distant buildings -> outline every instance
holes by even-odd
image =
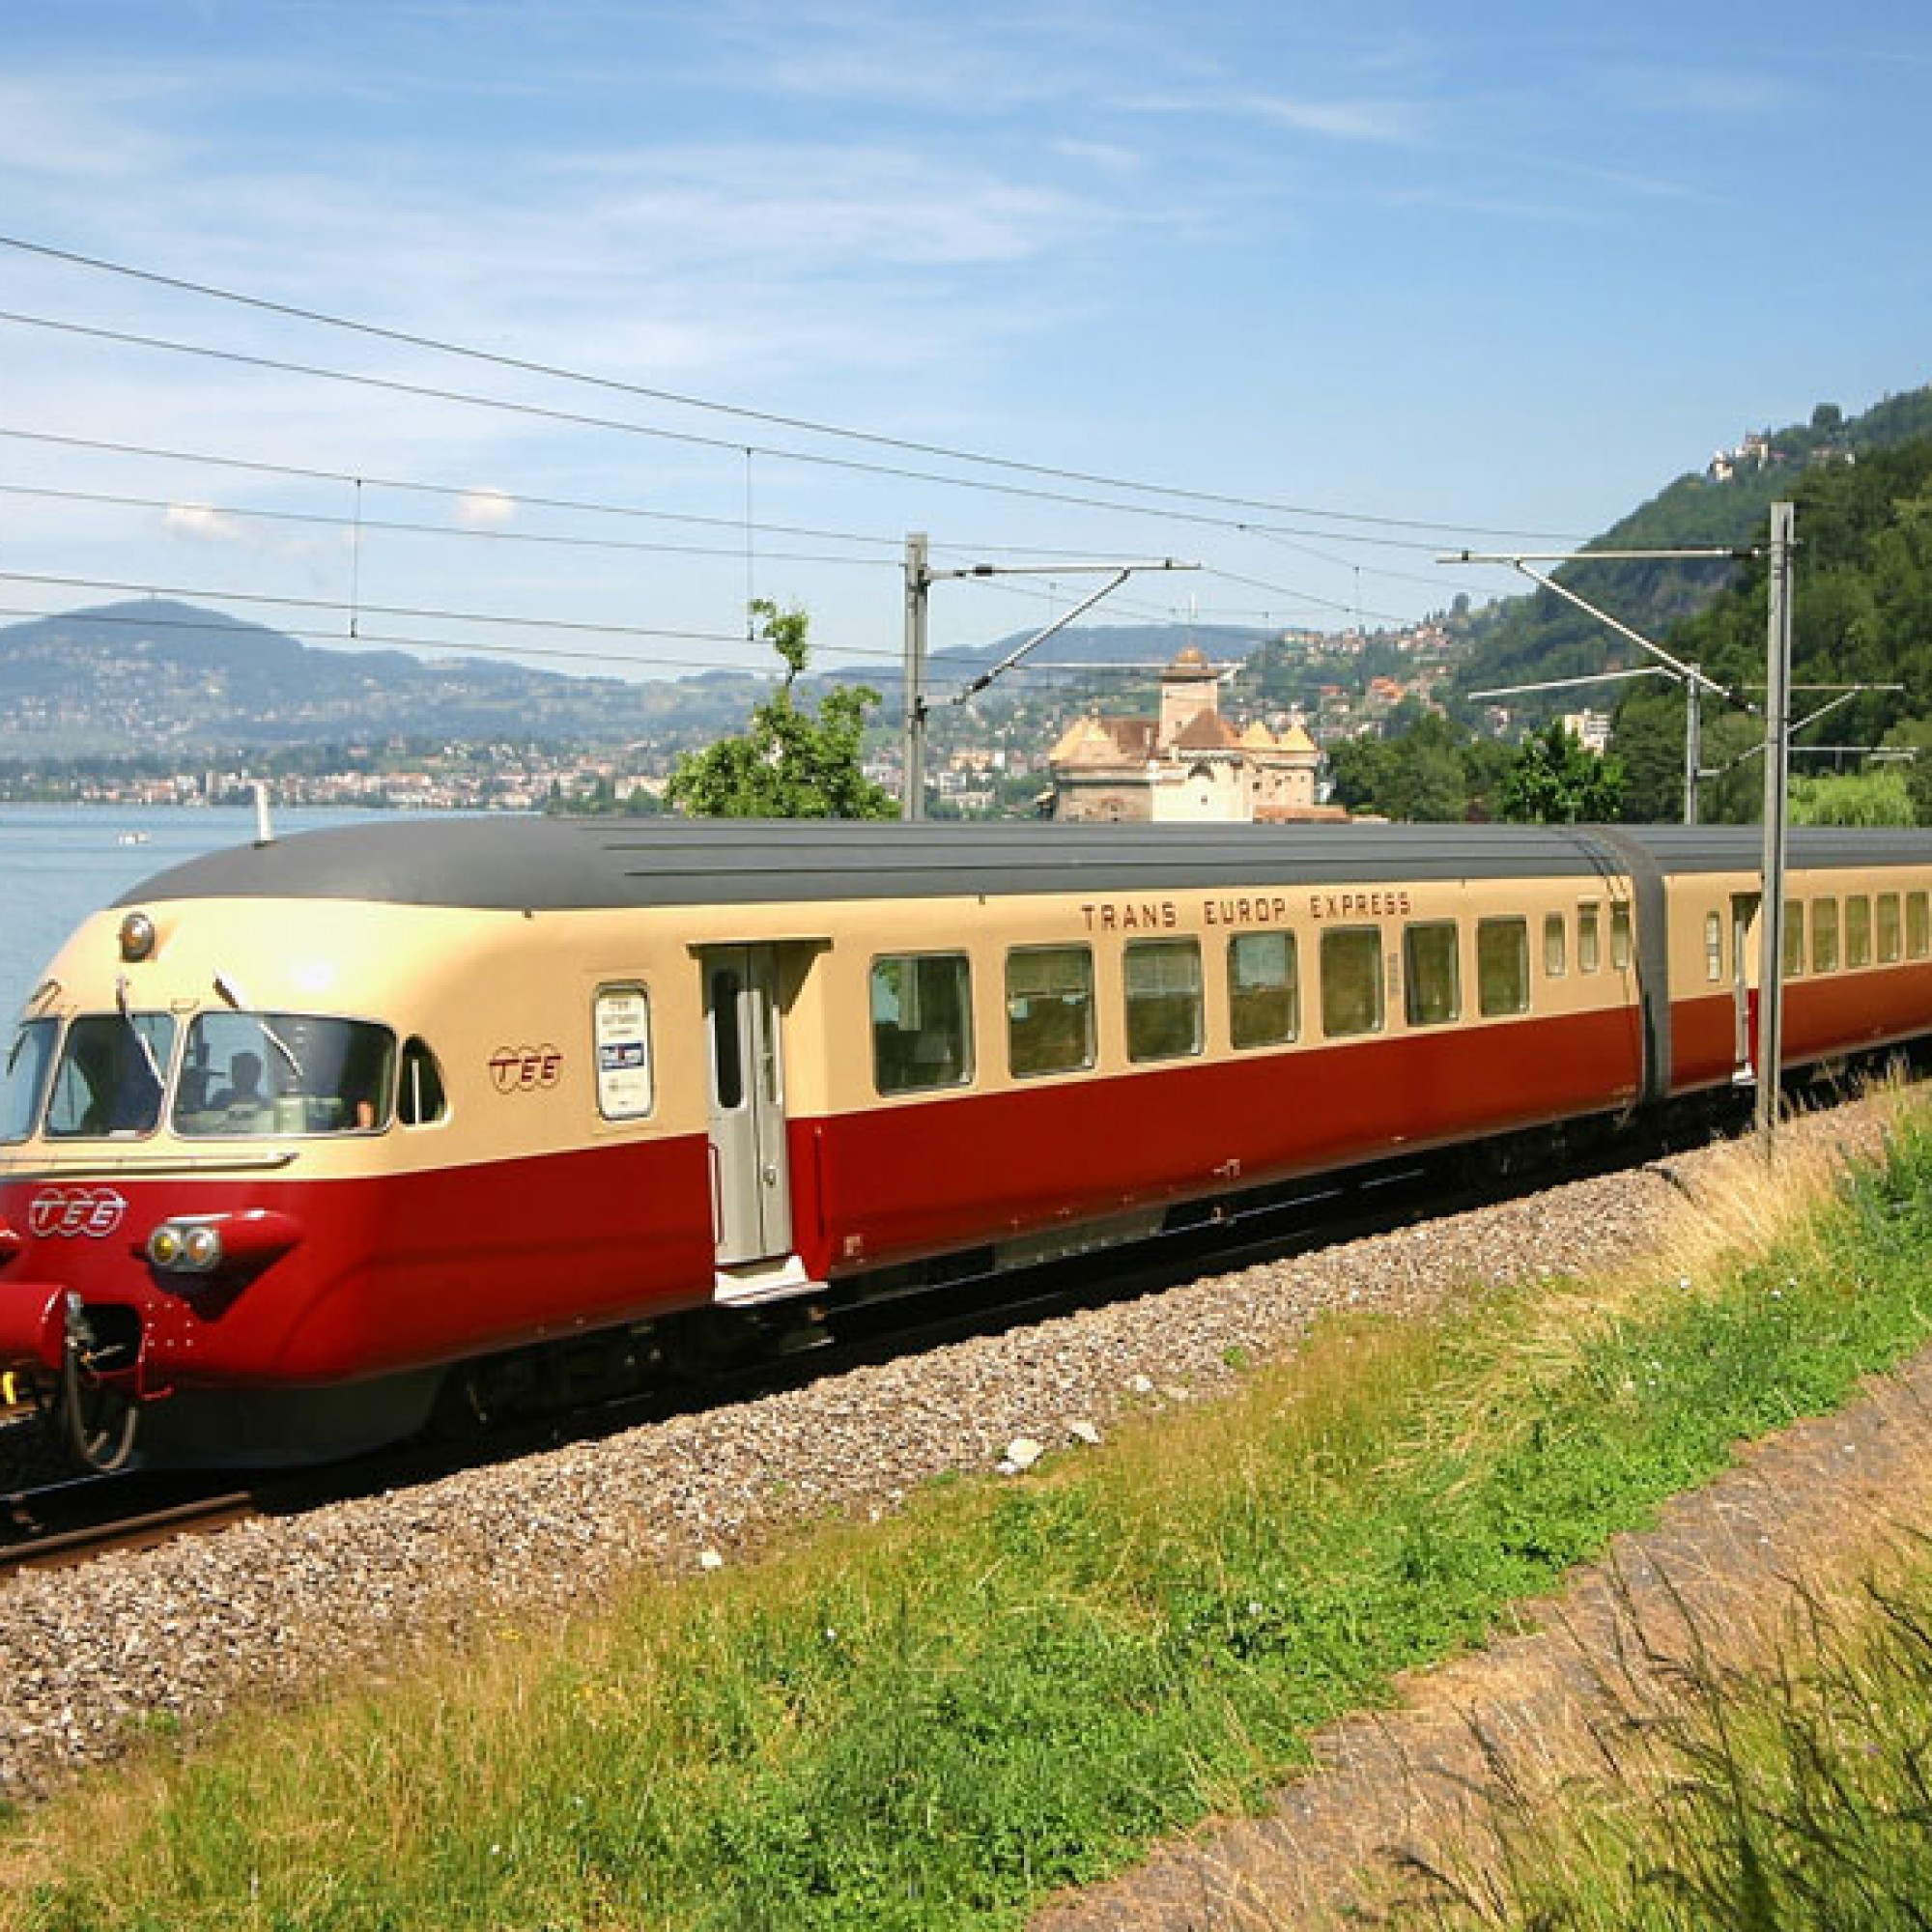
[[[1067,728],[1050,753],[1055,818],[1064,821],[1240,821],[1346,818],[1345,810],[1317,804],[1315,781],[1321,754],[1298,723],[1278,735],[1259,719],[1238,729],[1219,710],[1219,674],[1195,646],[1188,645],[1162,671],[1158,718],[1086,716]]]
[[[1613,714],[1587,710],[1563,714],[1560,723],[1577,740],[1584,750],[1602,757],[1607,753],[1613,733]]]
[[[1762,471],[1776,460],[1770,432],[1747,432],[1735,448],[1715,452],[1707,469],[1707,475],[1716,482],[1727,482],[1747,469]]]

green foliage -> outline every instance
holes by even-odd
[[[1794,685],[1900,686],[1860,696],[1796,737],[1795,813],[1818,813],[1812,823],[1909,823],[1896,785],[1889,781],[1862,795],[1827,786],[1806,792],[1803,747],[1809,741],[1932,750],[1932,436],[1914,441],[1782,478],[1780,489],[1795,500],[1799,550],[1793,580]],[[1700,786],[1700,815],[1706,822],[1753,823],[1763,811],[1762,720],[1744,703],[1762,701],[1767,626],[1764,559],[1753,558],[1721,599],[1666,634],[1665,647],[1738,694],[1739,704],[1726,712],[1707,697],[1703,706],[1703,768],[1714,775]],[[1630,774],[1624,815],[1636,823],[1681,817],[1685,701],[1682,691],[1653,680],[1628,690],[1616,714],[1614,744]],[[1932,823],[1932,771],[1915,768],[1903,781],[1919,824]],[[1795,705],[1799,720],[1818,700],[1801,693]]]
[[[1464,725],[1410,702],[1393,714],[1389,735],[1344,740],[1326,749],[1334,800],[1352,810],[1407,822],[1454,822],[1495,815],[1506,753],[1491,741],[1476,738]]]
[[[1590,544],[1589,549],[1744,549],[1763,544],[1771,502],[1791,497],[1800,504],[1801,584],[1817,551],[1811,528],[1814,495],[1863,490],[1861,479],[1876,480],[1880,497],[1889,488],[1893,463],[1914,445],[1932,448],[1932,385],[1890,398],[1847,422],[1833,405],[1821,405],[1808,427],[1791,426],[1770,437],[1774,461],[1719,483],[1701,473],[1683,476]],[[1680,658],[1702,663],[1721,678],[1762,683],[1765,617],[1762,567],[1720,560],[1663,559],[1565,564],[1554,573],[1560,582]],[[1475,649],[1456,680],[1463,691],[1628,668],[1646,660],[1636,647],[1620,641],[1602,621],[1542,589],[1494,607],[1480,627]],[[1719,601],[1734,603],[1740,595],[1755,615],[1754,647],[1735,663],[1702,636],[1688,638],[1679,627]],[[1802,654],[1808,628],[1838,623],[1827,599],[1807,609],[1802,587],[1795,622]]]
[[[1683,817],[1686,718],[1682,693],[1656,679],[1631,684],[1614,713],[1612,745],[1625,773],[1622,814],[1626,822],[1641,824],[1673,823]]]
[[[1902,684],[1902,692],[1875,693],[1833,712],[1822,727],[1837,743],[1877,743],[1899,724],[1925,711],[1932,692],[1932,437],[1892,450],[1810,470],[1793,490],[1799,544],[1793,601],[1794,684]],[[1746,567],[1734,591],[1671,634],[1670,648],[1728,685],[1762,686],[1766,644],[1765,563],[1760,557]]]
[[[1600,756],[1587,751],[1576,734],[1558,721],[1525,740],[1506,771],[1502,790],[1502,815],[1511,822],[1551,824],[1610,823],[1619,816],[1624,785],[1623,765],[1614,755]]]
[[[1797,825],[1846,826],[1908,826],[1915,823],[1914,799],[1907,776],[1894,766],[1863,774],[1797,776],[1791,780],[1789,806],[1790,823]]]
[[[890,794],[864,775],[862,757],[866,713],[880,701],[877,693],[866,687],[839,688],[825,695],[815,717],[795,698],[794,685],[807,667],[809,619],[804,610],[780,611],[773,602],[760,599],[751,607],[786,669],[777,692],[754,707],[746,731],[678,759],[665,791],[668,805],[693,816],[777,818],[893,818],[899,808]]]

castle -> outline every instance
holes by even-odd
[[[1346,819],[1345,810],[1317,804],[1316,776],[1321,754],[1298,723],[1278,735],[1258,719],[1239,730],[1219,709],[1219,674],[1196,646],[1188,645],[1162,670],[1158,718],[1087,716],[1071,724],[1049,754],[1054,787],[1053,817],[1063,821],[1267,821]]]

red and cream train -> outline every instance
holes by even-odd
[[[826,1299],[972,1257],[989,1266],[1147,1233],[1218,1200],[1389,1154],[1596,1119],[1749,1080],[1757,962],[1756,834],[1717,830],[937,826],[489,819],[384,823],[242,847],[168,870],[81,925],[24,1008],[0,1084],[0,1369],[35,1394],[86,1461],[273,1463],[405,1435],[451,1383],[487,1401],[525,1380],[587,1375],[658,1350],[692,1312]],[[1785,947],[1787,1063],[1815,1064],[1932,1032],[1932,840],[1913,832],[1794,835]]]

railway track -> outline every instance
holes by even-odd
[[[264,1515],[293,1515],[355,1496],[413,1488],[471,1467],[505,1462],[571,1442],[590,1441],[676,1414],[721,1407],[847,1373],[859,1367],[1151,1294],[1208,1273],[1227,1273],[1459,1212],[1588,1175],[1642,1167],[1666,1150],[1647,1134],[1533,1172],[1471,1173],[1460,1164],[1412,1157],[1321,1180],[1146,1241],[937,1286],[923,1285],[830,1312],[799,1347],[576,1407],[492,1423],[457,1438],[412,1442],[341,1463],[238,1484],[234,1470],[204,1476],[139,1472],[74,1478],[0,1493],[0,1573],[75,1566],[109,1552],[152,1548],[182,1536],[207,1535]]]
[[[236,1488],[230,1476],[212,1482],[137,1475],[97,1476],[40,1486],[0,1497],[0,1573],[71,1566],[111,1550],[145,1549],[187,1533],[211,1533],[259,1513],[253,1492]]]

